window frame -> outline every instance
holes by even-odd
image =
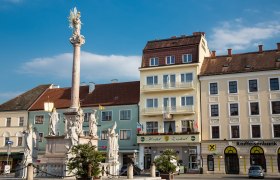
[[[104,129],[100,131],[100,140],[108,140],[108,130],[106,129]]]
[[[146,85],[157,85],[158,83],[158,76],[156,75],[154,76],[147,76],[146,79]],[[152,78],[152,83],[150,83],[152,84],[148,83],[148,78]],[[155,79],[156,79],[156,80],[155,81]]]
[[[157,57],[152,57],[150,58],[149,59],[149,66],[158,66],[159,64],[159,58]]]
[[[147,98],[146,101],[146,108],[158,108],[158,104],[159,106],[158,102],[158,98]],[[150,106],[152,107],[148,106],[148,100],[152,100],[152,106]],[[155,102],[156,102],[157,103],[155,103]],[[155,105],[156,104],[156,107]]]
[[[165,57],[166,63],[166,65],[170,65],[175,64],[176,60],[174,55],[170,55]]]
[[[229,104],[228,102],[228,107],[229,111],[228,114],[229,112],[229,117],[239,117],[240,115],[240,107],[239,102],[230,102]],[[232,114],[231,111],[232,113],[231,109],[231,105],[234,105],[232,104],[237,104],[237,112],[238,114],[236,115],[232,115]]]
[[[280,115],[280,110],[279,110],[279,113],[277,113],[277,114],[273,113],[273,105],[272,104],[273,102],[278,102],[279,103],[279,107],[280,107],[280,100],[272,100],[270,101],[270,113],[271,113],[271,115],[276,115],[277,116],[277,115]],[[280,109],[280,108],[279,109]]]
[[[259,81],[256,77],[255,79],[248,79],[248,93],[255,93],[259,92]],[[250,85],[250,81],[254,81],[252,80],[256,80],[256,89],[257,87],[256,91],[251,91]]]
[[[212,117],[219,117],[220,113],[220,111],[219,104],[217,103],[212,103],[210,104],[209,105],[209,116]],[[217,105],[218,109],[217,107],[218,111],[218,115],[217,116],[213,116],[212,113],[212,105]]]
[[[43,142],[44,134],[43,132],[38,132],[38,138],[39,136],[38,141],[39,142]]]
[[[45,115],[41,114],[37,115],[35,115],[34,118],[34,124],[43,125],[45,121]],[[42,123],[37,123],[36,121],[36,117],[39,117],[37,116],[42,116]]]
[[[11,127],[12,125],[12,118],[11,117],[7,117],[6,120],[6,127]]]
[[[130,129],[120,129],[119,132],[119,140],[124,141],[128,141],[132,139],[132,130]],[[122,131],[129,132],[130,132],[129,138],[123,138],[122,135],[121,131],[122,133]]]
[[[192,106],[194,106],[194,97],[192,96],[186,95],[188,96],[181,96],[181,107]],[[187,98],[192,98],[192,104],[187,104]],[[185,102],[183,105],[183,98]]]
[[[18,147],[22,147],[23,145],[23,137],[21,136],[17,136],[17,145]],[[19,141],[19,138],[21,138],[21,141]],[[21,144],[19,146],[19,142],[21,142]]]
[[[229,80],[228,83],[228,94],[238,94],[238,81],[236,80]],[[230,89],[231,85],[229,84],[233,82],[237,83],[235,84],[236,88],[235,86],[236,92],[231,92],[231,87]]]
[[[146,133],[150,134],[149,133],[151,134],[160,132],[159,131],[159,123],[156,121],[148,121],[144,124],[146,124]],[[152,128],[148,128],[148,123],[151,123],[152,124]],[[151,132],[149,131],[148,133],[148,129],[151,130],[149,129],[153,130]]]
[[[194,120],[192,119],[184,119],[182,120],[181,121],[181,132],[193,132],[194,130]]]
[[[280,124],[278,123],[273,123],[272,126],[272,137],[275,138],[280,139]],[[276,132],[275,134],[275,128],[274,127],[275,125],[279,126],[279,133],[278,131],[279,135],[278,137],[275,136]]]
[[[193,78],[193,73],[191,72],[187,72],[185,73],[181,73],[180,76],[180,82],[183,83],[190,83],[194,81]],[[188,73],[189,76],[190,74],[192,78],[191,81],[186,81],[187,77],[186,79]]]
[[[89,122],[90,117],[91,113],[92,112],[87,112],[85,113],[84,114],[84,122]]]
[[[210,125],[210,135],[211,139],[220,139],[221,138],[220,134],[221,136],[221,130],[220,125]],[[213,127],[218,127],[218,131],[219,130],[218,132],[218,136],[220,137],[214,138],[213,135]]]
[[[218,82],[209,82],[209,87],[208,85],[209,89],[208,93],[209,91],[209,95],[214,96],[220,95],[219,94],[219,86]],[[216,90],[217,92],[213,94],[211,88],[211,84],[216,84]]]
[[[132,110],[130,109],[121,109],[123,110],[119,110],[119,120],[122,121],[130,121],[132,118]],[[121,119],[121,112],[123,112],[124,111],[128,111],[129,113],[129,119]]]
[[[262,129],[261,124],[250,124],[250,137],[253,139],[261,139],[262,137]],[[253,127],[251,126],[259,126],[259,137],[254,137],[253,134]]]
[[[20,127],[24,127],[24,119],[25,119],[22,115],[20,118],[19,116],[19,121],[18,126]],[[22,119],[22,123],[21,121]]]
[[[189,53],[185,54],[182,54],[182,62],[183,64],[187,64],[192,62],[192,54],[187,54]],[[185,61],[185,57],[187,57],[187,61]],[[190,61],[189,59],[190,56]]]
[[[275,92],[280,91],[280,78],[278,77],[269,77],[268,82],[269,80],[269,90],[273,92],[274,92],[277,91]],[[272,90],[271,85],[271,79],[277,79],[278,81],[278,89]]]
[[[106,121],[112,121],[113,119],[113,111],[111,110],[107,110],[105,111],[101,111],[101,119],[102,123],[103,121],[108,122]],[[106,119],[102,117],[104,116],[103,113],[105,113],[105,116],[106,117],[108,116],[109,117],[110,114],[111,115],[110,117],[112,118],[109,120],[107,120],[107,118]],[[106,113],[110,113],[109,114],[109,115],[107,115],[106,114]]]
[[[230,139],[240,139],[241,137],[241,128],[240,124],[231,124],[229,125],[230,129]],[[238,126],[238,133],[239,131],[238,136],[240,137],[233,137],[232,127],[234,126]]]

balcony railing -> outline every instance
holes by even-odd
[[[145,115],[163,115],[164,113],[177,114],[193,114],[195,113],[193,105],[190,105],[186,106],[177,106],[165,107],[149,108],[143,108],[142,110],[142,114]]]
[[[141,89],[142,92],[153,91],[157,91],[174,90],[181,90],[194,89],[194,85],[193,81],[189,82],[179,82],[159,84],[147,85],[143,85]]]

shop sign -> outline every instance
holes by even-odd
[[[4,174],[9,174],[10,172],[10,165],[5,165],[4,168]]]
[[[277,146],[277,141],[236,141],[236,145],[239,146]]]
[[[216,149],[216,144],[211,144],[209,145],[208,146],[208,150],[211,151],[215,151]]]
[[[137,136],[137,143],[186,143],[199,142],[199,135],[154,135],[148,136],[150,135],[146,135],[144,136]]]

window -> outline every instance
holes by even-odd
[[[274,138],[280,138],[280,124],[273,124],[273,128]]]
[[[41,132],[38,133],[39,137],[38,142],[42,142],[43,140],[43,133]]]
[[[158,58],[156,57],[152,57],[154,58],[150,58],[150,66],[158,66],[159,62]]]
[[[280,89],[279,86],[279,78],[270,78],[270,90],[272,91],[276,91]]]
[[[240,134],[239,125],[232,125],[231,128],[231,138],[240,138]]]
[[[172,75],[163,75],[163,82],[164,88],[173,87],[175,87],[176,82],[176,78],[175,74],[170,74]]]
[[[192,82],[193,80],[193,74],[191,73],[183,73],[185,74],[181,74],[181,82],[184,83]]]
[[[102,121],[111,121],[112,119],[112,111],[102,111]]]
[[[250,115],[259,115],[259,103],[257,102],[250,102]]]
[[[192,62],[192,54],[183,54],[182,57],[182,62],[184,63],[188,63]]]
[[[131,110],[121,110],[120,113],[120,120],[131,120]]]
[[[251,134],[252,138],[261,138],[261,132],[260,125],[251,125]]]
[[[228,89],[229,87],[229,93],[237,93],[237,88],[238,90],[237,85],[237,81],[229,81],[228,87],[229,85]]]
[[[131,138],[131,130],[120,130],[120,140],[130,140]]]
[[[219,126],[211,126],[211,135],[212,139],[219,139],[220,137],[220,135]]]
[[[173,121],[164,121],[164,133],[171,133],[175,132],[175,122]]]
[[[271,101],[272,114],[280,114],[280,101]]]
[[[193,132],[194,128],[193,123],[194,125],[194,120],[182,120],[181,123],[182,128],[182,132]]]
[[[213,95],[218,94],[218,84],[216,83],[210,83],[210,95]]]
[[[149,133],[157,133],[158,131],[158,122],[146,122],[146,132]]]
[[[158,77],[156,76],[148,76],[146,80],[147,80],[147,85],[154,85],[158,84]]]
[[[101,133],[101,140],[107,140],[108,138],[107,133],[108,135],[108,130],[102,130]]]
[[[167,56],[166,59],[166,63],[167,65],[174,64],[175,64],[175,56]]]
[[[19,126],[22,127],[24,126],[24,117],[20,117],[19,120]]]
[[[36,116],[35,117],[35,124],[43,124],[44,120],[44,116],[42,115],[38,115]]]
[[[184,96],[186,97],[181,97],[181,106],[190,106],[194,104],[193,101],[193,96]]]
[[[158,106],[158,99],[154,98],[156,99],[147,99],[147,105],[146,103],[147,107],[148,108],[157,108]]]
[[[257,79],[252,79],[254,80],[249,80],[249,92],[257,92],[258,90],[258,84]]]
[[[169,97],[171,98],[167,97],[169,98],[164,98],[163,101],[163,106],[165,111],[172,110],[176,110],[176,98],[174,97]]]
[[[211,117],[215,117],[219,116],[219,108],[218,104],[211,104],[210,107],[210,115]]]
[[[10,127],[11,125],[11,118],[9,116],[6,120],[6,127]]]
[[[238,103],[231,103],[230,106],[230,116],[238,116],[239,114],[238,107]]]
[[[22,146],[22,142],[23,138],[22,137],[18,137],[17,140],[17,146]]]
[[[91,113],[84,113],[84,122],[89,122],[89,120]]]

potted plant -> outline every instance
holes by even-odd
[[[93,146],[89,144],[80,144],[72,147],[70,151],[73,157],[70,158],[67,163],[67,166],[70,172],[75,174],[77,180],[88,180],[92,179],[93,176],[95,178],[93,179],[98,179],[101,170],[100,169],[100,164],[104,159],[105,158],[102,153],[96,150],[96,146]]]
[[[154,163],[155,163],[157,169],[160,173],[161,178],[166,179],[174,179],[174,173],[175,173],[178,166],[177,165],[177,160],[176,155],[177,155],[175,151],[171,149],[167,149],[160,155],[155,157]]]

